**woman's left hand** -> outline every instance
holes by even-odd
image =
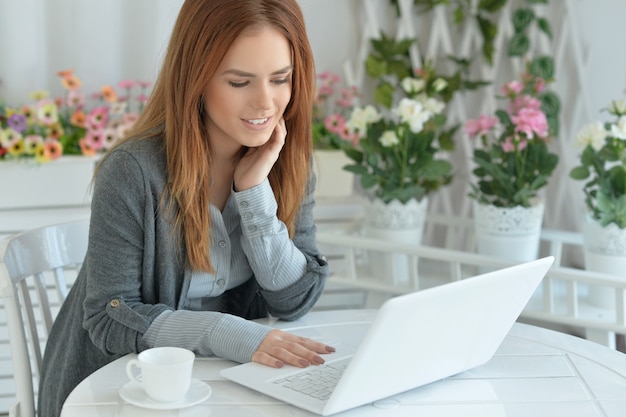
[[[258,147],[249,148],[236,167],[234,175],[234,185],[236,191],[242,191],[251,188],[260,184],[268,177],[269,173],[277,160],[284,144],[287,133],[284,119],[281,118],[270,138],[266,143]]]

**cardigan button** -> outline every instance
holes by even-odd
[[[114,299],[110,301],[110,306],[114,308],[115,308],[119,307],[120,303],[121,302],[117,299]]]

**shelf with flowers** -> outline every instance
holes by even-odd
[[[558,110],[558,99],[552,94],[543,93],[548,80],[526,71],[518,80],[510,81],[501,88],[502,96],[508,103],[506,110],[500,109],[495,112],[495,116],[482,115],[465,123],[465,131],[474,142],[473,162],[477,165],[473,171],[476,181],[470,184],[472,190],[469,195],[474,201],[474,217],[478,252],[514,261],[528,261],[537,257],[540,233],[543,219],[544,205],[541,192],[548,182],[558,163],[559,157],[548,148],[557,127],[548,124]]]
[[[31,103],[20,105],[0,103],[0,176],[13,179],[6,182],[0,209],[41,206],[70,206],[88,202],[88,188],[99,153],[103,152],[119,139],[135,122],[147,99],[148,82],[121,81],[116,88],[110,85],[103,86],[100,91],[88,97],[81,91],[82,83],[72,70],[57,72],[64,89],[63,97],[53,99],[47,91],[36,91],[30,94]]]
[[[585,221],[582,228],[583,234],[585,265],[587,270],[612,274],[625,279],[626,263],[626,100],[613,100],[606,110],[615,119],[608,122],[594,122],[583,126],[577,135],[575,143],[580,150],[580,165],[570,170],[570,177],[579,181],[584,181],[583,190],[586,212]],[[615,289],[590,287],[590,303],[600,307],[612,307],[615,303]]]
[[[314,169],[317,179],[315,195],[319,199],[331,198],[331,199],[351,197],[354,193],[354,175],[342,168],[351,162],[343,151],[344,147],[354,141],[354,136],[349,133],[346,128],[346,119],[349,113],[361,96],[358,88],[344,85],[339,75],[329,71],[318,73],[316,97],[314,102],[312,128],[313,134],[314,158]]]

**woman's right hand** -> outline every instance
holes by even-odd
[[[280,368],[285,364],[303,368],[311,365],[319,365],[325,362],[319,354],[326,354],[334,352],[334,348],[307,338],[299,336],[277,329],[272,329],[259,346],[257,350],[252,356],[252,361],[276,368]]]

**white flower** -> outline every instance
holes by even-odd
[[[606,131],[606,130],[601,122],[596,122],[583,126],[577,135],[575,143],[578,147],[583,148],[587,146],[587,145],[591,145],[593,149],[597,151],[603,147],[606,136],[610,133]]]
[[[626,101],[622,100],[615,100],[613,101],[612,101],[609,107],[609,112],[615,115],[621,116],[626,114]]]
[[[400,121],[409,125],[410,129],[413,133],[418,133],[422,131],[425,123],[432,115],[430,111],[426,110],[424,106],[421,102],[407,98],[403,98],[398,105],[393,111],[396,114],[400,117]]]
[[[379,139],[380,143],[385,147],[391,147],[396,145],[400,143],[400,141],[395,132],[396,131],[390,130],[386,130]]]
[[[618,124],[612,124],[611,127],[611,134],[615,137],[624,140],[626,139],[626,116],[621,116],[618,120]]]
[[[445,107],[445,103],[441,101],[434,98],[431,98],[426,96],[422,102],[424,106],[425,109],[431,113],[431,116],[435,114],[438,114],[442,112]]]
[[[379,121],[382,117],[373,105],[369,105],[364,108],[354,108],[347,123],[347,127],[350,131],[358,134],[360,138],[366,137],[367,133],[367,128],[369,124]]]
[[[367,126],[380,120],[382,117],[378,111],[374,106],[370,105],[364,108],[356,107],[354,109],[350,115],[350,120],[347,121],[346,125],[349,130],[359,135],[359,137],[363,138],[367,136]]]
[[[423,79],[418,79],[409,77],[405,77],[401,82],[401,86],[404,91],[409,94],[415,94],[423,90],[426,84]]]
[[[440,92],[445,89],[448,85],[448,83],[445,79],[441,78],[437,78],[433,83],[433,88],[435,92]]]

